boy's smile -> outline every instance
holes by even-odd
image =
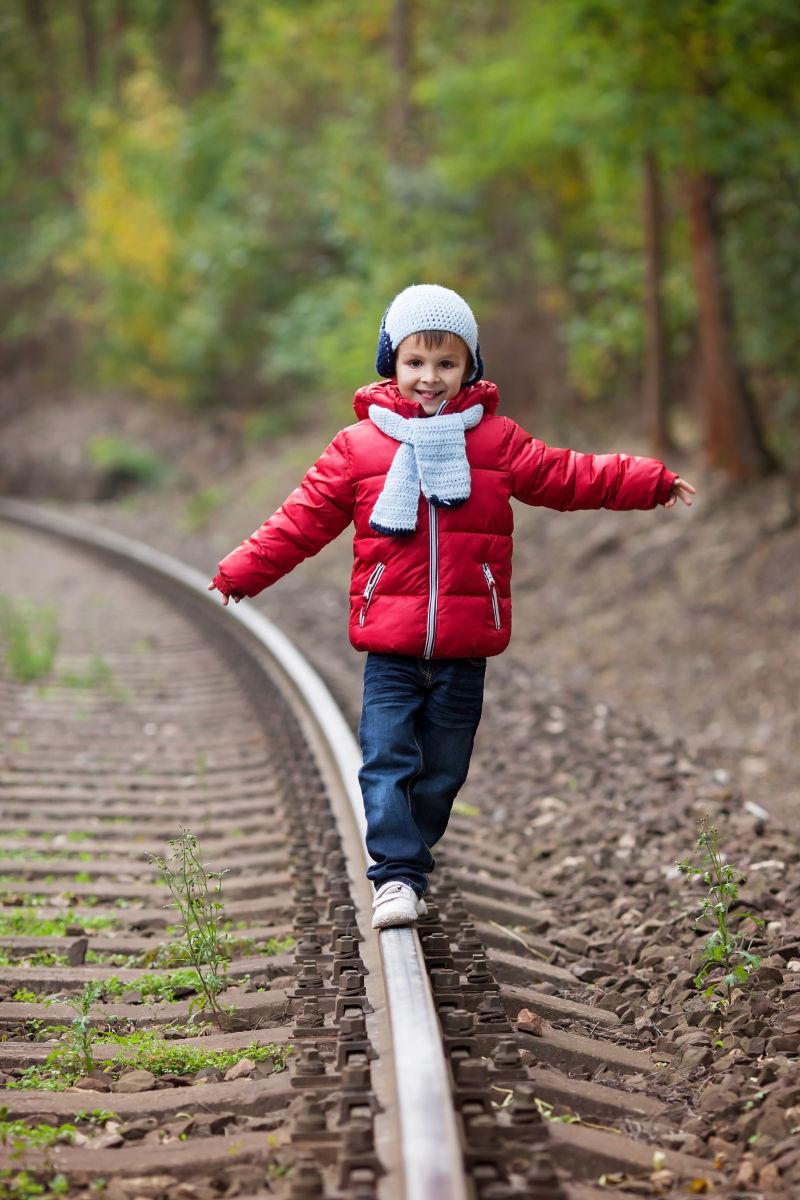
[[[445,334],[441,345],[428,348],[423,335],[415,334],[406,338],[397,349],[395,362],[397,385],[404,398],[419,401],[427,415],[434,415],[443,402],[453,399],[460,391],[471,364],[469,350],[461,338],[452,334]]]

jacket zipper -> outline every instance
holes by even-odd
[[[363,593],[364,599],[359,617],[359,625],[363,626],[372,597],[376,586],[385,568],[385,564],[379,562],[370,575],[368,579]]]
[[[385,564],[379,562],[370,575],[363,593],[364,598],[359,617],[359,625],[363,626],[372,597],[376,586],[385,568]]]
[[[438,509],[428,500],[429,522],[429,595],[426,639],[423,653],[423,657],[428,660],[431,656],[435,637],[436,617],[436,610],[438,595]]]
[[[428,660],[432,655],[436,630],[436,615],[438,599],[438,508],[428,500],[429,528],[429,598],[428,605],[426,639],[423,652],[423,657]],[[439,406],[435,415],[440,415],[447,404],[447,399]]]
[[[482,567],[486,582],[490,592],[495,628],[500,630],[500,621],[499,608],[495,581],[488,563],[483,563]]]

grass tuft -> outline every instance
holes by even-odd
[[[0,636],[5,644],[5,661],[13,676],[20,681],[27,682],[47,675],[51,670],[59,641],[57,628],[55,610],[48,606],[38,607],[30,603],[14,603],[7,597],[0,595]]]

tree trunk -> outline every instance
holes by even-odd
[[[218,48],[219,27],[212,0],[183,0],[172,6],[172,18],[168,41],[165,47],[165,61],[168,69],[177,74],[178,86],[182,98],[189,103],[216,83],[218,76],[217,52]]]
[[[198,37],[198,62],[196,75],[197,91],[207,90],[216,84],[218,76],[218,51],[219,25],[214,9],[213,0],[193,0],[192,4]]]
[[[747,480],[766,474],[777,465],[764,444],[754,404],[735,353],[730,301],[723,275],[720,254],[720,233],[717,206],[718,181],[707,173],[696,173],[687,177],[686,184],[691,247],[698,311],[698,329],[700,348],[706,455],[710,465],[721,468],[733,480]]]
[[[669,432],[667,408],[668,400],[667,370],[668,366],[662,295],[663,254],[663,210],[660,169],[655,152],[647,150],[644,157],[642,208],[645,263],[645,349],[643,367],[643,398],[652,455],[662,458],[675,448]]]
[[[47,4],[42,0],[25,0],[24,14],[33,45],[35,59],[33,66],[42,117],[42,123],[47,133],[47,140],[41,152],[39,172],[55,183],[66,199],[73,201],[65,181],[67,166],[71,149],[71,131],[63,118],[60,64],[48,18]]]
[[[124,82],[133,67],[133,58],[126,44],[127,36],[133,20],[130,0],[115,0],[109,38],[113,60],[113,72],[114,90],[116,102],[120,104]]]
[[[393,156],[402,162],[410,156],[414,122],[411,92],[413,76],[413,42],[414,38],[412,0],[393,0],[391,9],[389,34],[391,62],[395,84],[390,115],[390,132],[394,148]]]
[[[98,42],[96,16],[94,5],[94,0],[79,0],[78,9],[82,43],[85,74],[88,87],[92,92],[96,91],[98,80]]]

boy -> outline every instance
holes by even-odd
[[[423,897],[435,861],[430,851],[445,831],[454,799],[466,778],[482,704],[486,657],[503,652],[511,636],[511,562],[513,519],[510,498],[558,509],[672,507],[679,498],[689,506],[695,489],[657,460],[620,454],[595,455],[548,447],[508,418],[497,415],[497,387],[484,379],[475,317],[459,294],[437,285],[413,285],[394,298],[381,323],[376,366],[383,379],[358,390],[353,403],[359,421],[340,431],[281,507],[241,545],[223,559],[211,584],[227,601],[257,594],[355,523],[349,630],[352,644],[367,653],[359,737],[364,761],[359,774],[367,821],[367,847],[373,861],[367,872],[375,887],[373,927],[413,924],[425,908]]]

